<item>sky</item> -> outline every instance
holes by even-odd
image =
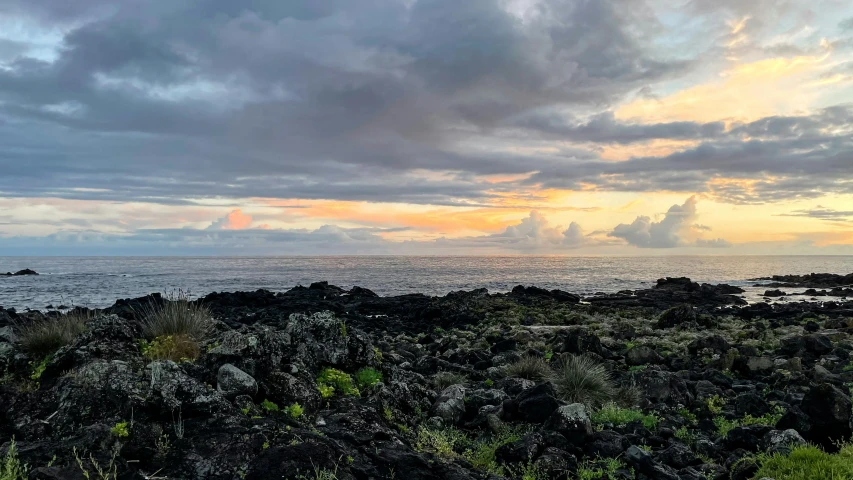
[[[853,254],[853,2],[837,0],[242,0],[5,0],[0,3],[0,255],[566,254],[571,255],[753,254]]]

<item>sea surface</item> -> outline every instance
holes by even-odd
[[[319,257],[290,256],[286,257],[0,257],[0,273],[28,268],[40,272],[39,276],[0,277],[0,304],[4,307],[44,309],[49,305],[101,307],[112,305],[116,299],[137,297],[156,292],[187,291],[195,297],[212,292],[267,290],[280,291],[322,280],[346,288],[357,285],[368,288],[381,295],[416,293],[443,295],[452,291],[485,288],[492,292],[505,292],[520,284],[559,289],[581,294],[648,288],[659,278],[684,276],[700,282],[725,283],[749,288],[745,297],[751,301],[761,301],[762,287],[752,287],[751,278],[782,274],[830,273],[847,274],[853,272],[853,256],[654,256],[642,257],[584,256],[325,256]]]

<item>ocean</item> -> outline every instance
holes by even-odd
[[[182,289],[197,297],[211,292],[267,290],[281,291],[323,280],[345,288],[357,285],[368,288],[381,295],[420,293],[442,295],[452,291],[485,288],[492,292],[505,292],[520,284],[559,289],[583,295],[651,287],[657,278],[685,276],[699,282],[724,283],[750,288],[745,296],[749,301],[760,301],[761,287],[752,287],[751,278],[782,274],[832,273],[845,274],[853,272],[853,256],[634,256],[630,257],[594,256],[393,256],[171,257],[0,257],[0,273],[28,268],[40,272],[40,276],[0,277],[0,306],[21,309],[44,309],[49,305],[100,307],[112,305],[116,299],[137,297],[156,292],[166,292]]]

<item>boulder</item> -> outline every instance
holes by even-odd
[[[621,456],[630,445],[630,442],[625,436],[610,430],[606,430],[598,432],[594,432],[585,445],[584,450],[587,455],[594,457],[615,458]]]
[[[635,366],[651,364],[658,364],[663,363],[664,360],[662,356],[657,353],[654,349],[646,345],[638,345],[628,350],[625,355],[625,363],[628,365]]]
[[[631,445],[625,453],[625,461],[639,473],[655,480],[680,480],[679,477],[672,468],[662,465],[655,461],[649,453],[636,446]]]
[[[803,413],[809,417],[810,429],[806,432],[801,432],[807,440],[817,443],[828,449],[836,448],[837,442],[848,441],[853,433],[853,425],[851,425],[851,399],[846,393],[829,383],[824,383],[812,387],[804,397],[800,407]]]
[[[772,455],[778,453],[784,455],[790,452],[792,447],[800,446],[806,444],[806,440],[794,429],[789,429],[785,430],[771,430],[765,434],[761,441],[761,449]]]
[[[748,414],[754,417],[760,417],[770,412],[770,406],[767,401],[757,394],[747,392],[749,393],[743,393],[737,396],[734,401],[735,411],[740,417]]]
[[[560,406],[559,402],[556,398],[556,393],[552,384],[548,383],[544,383],[520,393],[515,400],[518,415],[525,421],[533,423],[541,423],[548,419],[556,409]]]
[[[663,312],[656,323],[656,328],[672,328],[680,325],[698,321],[697,320],[697,316],[692,306],[688,305],[682,305],[673,307]]]
[[[239,395],[247,395],[254,396],[258,390],[258,385],[255,379],[250,375],[231,364],[226,364],[219,368],[217,375],[217,388],[218,392],[227,398],[233,398]]]
[[[682,469],[693,465],[697,465],[702,463],[692,451],[690,448],[680,443],[675,442],[665,449],[659,452],[655,455],[655,459],[659,462],[677,469]]]
[[[647,369],[640,371],[631,373],[631,378],[635,384],[643,393],[642,398],[652,404],[662,403],[688,405],[692,403],[693,395],[689,390],[686,381],[675,373],[659,370]]]
[[[560,407],[552,413],[543,426],[543,430],[554,431],[560,433],[573,445],[583,445],[587,438],[592,435],[593,431],[590,419],[585,406],[581,404],[576,403]]]
[[[448,425],[456,425],[462,418],[465,412],[465,401],[464,401],[466,390],[464,386],[460,385],[453,385],[443,390],[433,404],[432,409],[433,415],[439,417]]]

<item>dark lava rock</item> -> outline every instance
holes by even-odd
[[[0,274],[0,276],[16,276],[35,275],[39,275],[38,273],[30,269],[25,269],[12,273],[13,272],[8,272],[5,274]]]
[[[541,423],[548,419],[559,406],[559,402],[556,398],[556,392],[552,384],[548,383],[542,383],[533,388],[523,391],[516,397],[515,402],[519,416],[526,421],[534,423]]]
[[[630,445],[630,441],[625,436],[613,431],[607,430],[595,432],[584,447],[585,452],[590,456],[596,457],[613,458],[620,456]]]
[[[780,290],[776,289],[777,290],[767,290],[765,291],[763,296],[768,297],[781,297],[787,295],[786,293]]]
[[[655,457],[658,462],[668,465],[677,469],[681,469],[693,465],[697,465],[701,463],[697,456],[692,452],[690,448],[680,443],[671,443],[669,447],[657,453]]]
[[[588,437],[592,435],[593,431],[591,422],[586,409],[582,404],[571,404],[560,407],[552,413],[543,426],[543,430],[554,431],[561,434],[573,445],[583,445]]]
[[[625,355],[625,364],[633,366],[663,363],[664,359],[651,347],[644,345],[638,345],[628,350]]]
[[[636,446],[630,446],[625,453],[625,461],[639,473],[653,479],[660,480],[680,480],[678,476],[673,469],[665,465],[662,465],[655,461],[650,454]]]
[[[813,386],[803,399],[801,407],[802,412],[809,417],[810,428],[805,432],[801,432],[806,439],[819,444],[828,449],[837,449],[837,442],[848,441],[853,433],[853,424],[851,424],[851,399],[847,394],[833,385],[826,383]]]
[[[692,322],[696,322],[697,316],[692,306],[688,305],[680,305],[666,310],[659,318],[656,324],[656,328],[672,328],[683,324],[687,324]]]

